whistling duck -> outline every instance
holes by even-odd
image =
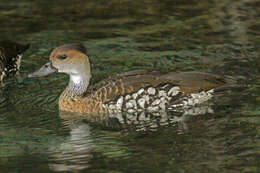
[[[13,76],[19,73],[21,62],[22,56],[24,52],[28,49],[30,45],[29,44],[25,44],[25,45],[10,41],[0,41],[0,80],[2,84],[4,78],[6,78],[10,76]]]
[[[217,88],[224,87],[235,81],[230,78],[207,73],[197,72],[181,72],[179,73],[171,72],[167,74],[161,74],[158,72],[151,72],[144,70],[139,70],[127,72],[110,77],[92,86],[88,86],[91,78],[91,70],[89,58],[86,48],[81,44],[76,43],[74,44],[68,44],[60,46],[54,49],[50,55],[50,61],[44,65],[38,70],[28,75],[28,77],[34,77],[45,76],[54,72],[65,73],[71,76],[68,85],[59,98],[59,109],[63,111],[85,113],[112,113],[125,112],[129,113],[139,111],[159,111],[171,109],[184,106],[185,107],[197,105],[210,99],[213,95]]]

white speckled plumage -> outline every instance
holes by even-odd
[[[123,96],[120,97],[116,102],[112,101],[104,105],[108,107],[109,111],[110,112],[121,111],[125,111],[129,113],[139,111],[137,110],[157,111],[162,110],[166,110],[168,105],[169,105],[173,94],[173,97],[179,93],[180,93],[180,88],[175,86],[170,87],[170,89],[166,88],[170,85],[168,84],[165,85],[159,88],[150,87],[144,88],[139,89],[137,92]],[[168,96],[167,93],[170,93],[171,96]]]

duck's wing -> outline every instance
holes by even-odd
[[[214,88],[214,89],[227,85],[237,82],[235,80],[226,76],[223,76],[211,74],[210,73],[198,72],[190,71],[190,72],[170,73],[169,73],[160,77],[166,80],[174,80],[179,82],[179,85],[181,89],[184,94],[188,94],[201,91],[206,91],[210,90]]]
[[[172,86],[179,86],[183,94],[188,94],[194,92],[198,92],[204,90],[209,90],[218,86],[224,85],[226,82],[222,77],[206,73],[194,72],[188,72],[174,73],[174,72],[162,75],[158,72],[151,72],[144,70],[137,70],[124,73],[111,77],[106,80],[100,82],[92,87],[89,91],[87,95],[93,98],[99,99],[102,103],[114,100],[120,96],[136,92],[142,88],[152,87],[155,88],[168,84]]]
[[[102,100],[102,102],[105,102],[113,100],[122,95],[124,95],[138,91],[140,88],[144,88],[150,86],[156,86],[164,82],[160,80],[161,73],[157,72],[152,72],[144,70],[134,70],[136,71],[131,71],[109,77],[109,78],[98,83],[94,85],[90,88],[86,94],[88,96]]]

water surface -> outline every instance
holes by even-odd
[[[34,1],[26,0],[2,0],[0,4],[0,31],[1,39],[9,39],[21,42],[31,43],[31,49],[25,53],[22,63],[21,78],[8,79],[6,86],[0,90],[0,161],[1,171],[7,173],[22,172],[26,173],[35,172],[108,172],[112,173],[127,172],[190,172],[194,173],[207,172],[211,173],[220,172],[228,172],[232,173],[241,172],[260,172],[260,141],[259,137],[260,129],[260,81],[259,77],[260,57],[260,0],[215,0],[209,1],[203,0],[199,2],[192,0],[151,0],[133,1],[125,0],[99,1],[91,0],[87,1],[79,0],[70,1],[66,0],[49,1],[43,0]],[[92,83],[103,79],[109,75],[135,69],[152,69],[164,72],[173,71],[185,71],[194,70],[234,76],[242,76],[246,79],[248,86],[243,90],[236,90],[214,98],[209,104],[211,111],[207,111],[198,115],[183,113],[156,116],[140,115],[131,119],[124,119],[123,124],[115,120],[115,117],[93,117],[91,122],[59,113],[57,105],[58,97],[66,85],[69,76],[58,74],[38,79],[26,79],[26,74],[37,69],[48,60],[48,56],[52,49],[59,45],[73,42],[81,42],[87,47],[91,59],[93,76]],[[98,119],[102,123],[92,123]]]

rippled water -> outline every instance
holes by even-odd
[[[87,1],[79,0],[70,1],[66,0],[49,1],[43,0],[34,1],[24,0],[1,0],[0,5],[0,31],[1,39],[9,39],[20,42],[31,43],[31,49],[25,53],[20,78],[6,80],[6,86],[0,90],[0,172],[22,172],[26,173],[43,172],[108,172],[112,173],[127,172],[230,172],[260,172],[260,93],[260,60],[259,56],[260,50],[260,0],[215,0],[209,1],[203,0],[199,2],[192,0],[151,0],[133,1],[125,0],[99,1],[91,0]],[[93,83],[110,75],[134,69],[153,69],[165,72],[194,70],[245,77],[248,85],[245,89],[233,91],[214,98],[207,106],[208,113],[202,112],[198,115],[192,115],[194,109],[189,112],[156,116],[148,115],[138,115],[129,118],[124,115],[102,116],[91,116],[84,120],[63,113],[59,113],[57,105],[58,96],[67,84],[67,76],[60,74],[38,79],[26,79],[26,74],[35,70],[47,61],[50,51],[55,47],[63,43],[82,42],[88,49],[93,65]]]

